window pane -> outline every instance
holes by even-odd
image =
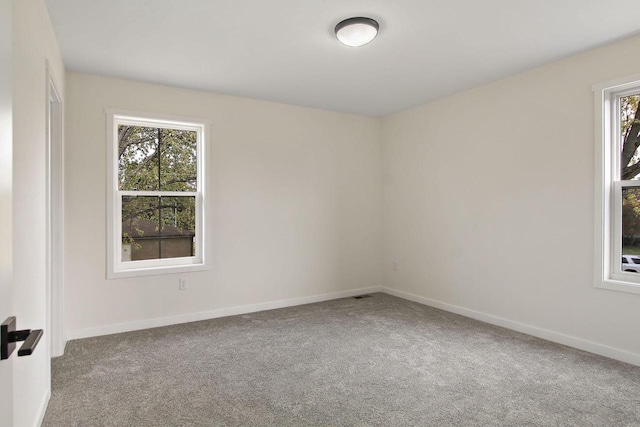
[[[119,189],[131,191],[135,190],[142,191],[157,191],[159,188],[159,177],[157,149],[158,147],[158,129],[154,128],[119,125],[118,130],[118,167]]]
[[[640,115],[638,112],[640,97],[640,93],[634,95],[626,96],[620,98],[620,119],[621,127],[620,132],[621,148],[621,168],[620,175],[622,180],[633,180],[640,179],[640,150],[638,150],[640,143]]]
[[[161,191],[196,191],[197,187],[197,132],[193,131],[189,131],[168,129],[161,129],[161,148],[160,187]]]
[[[163,225],[162,232],[163,237],[162,242],[162,258],[186,257],[195,255],[194,239],[195,233],[195,214],[196,210],[195,197],[191,196],[185,197],[162,197],[162,221]]]
[[[194,255],[195,215],[195,196],[180,197],[122,196],[122,262],[164,258],[188,257]]]
[[[634,187],[622,188],[622,244],[623,262],[622,270],[635,271],[637,267],[631,265],[628,261],[632,260],[635,264],[638,257],[631,257],[627,255],[636,255],[640,254],[640,188]],[[625,263],[625,256],[628,260]]]
[[[127,191],[196,191],[197,185],[197,132],[173,129],[119,125],[118,130],[118,167],[119,189]]]

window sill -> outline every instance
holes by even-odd
[[[211,270],[207,264],[201,263],[196,264],[167,266],[158,266],[143,268],[116,270],[118,271],[107,271],[107,279],[116,279],[134,277],[138,277],[169,274]]]
[[[640,283],[630,282],[622,280],[608,279],[606,280],[600,280],[595,283],[596,288],[612,290],[616,291],[629,293],[640,294]],[[640,272],[637,277],[640,279]]]

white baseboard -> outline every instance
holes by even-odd
[[[66,336],[67,340],[78,339],[112,334],[165,326],[243,314],[307,304],[320,302],[359,295],[367,293],[381,292],[381,287],[370,287],[337,292],[283,300],[224,308],[214,310],[138,321],[109,325],[98,327],[67,331]]]
[[[640,354],[630,352],[594,342],[533,326],[450,304],[427,298],[390,288],[382,287],[381,291],[394,296],[450,312],[498,326],[557,343],[589,352],[610,358],[635,365],[640,366]]]
[[[614,359],[635,365],[640,366],[640,354],[634,353],[575,337],[503,318],[409,293],[386,287],[371,287],[311,296],[224,308],[208,311],[109,325],[98,327],[68,331],[66,335],[67,340],[71,340],[178,324],[256,312],[313,303],[354,296],[367,293],[381,292],[415,302],[447,311],[550,341]]]
[[[43,397],[40,404],[34,424],[35,427],[39,427],[42,425],[46,412],[51,395],[51,389],[47,388]]]

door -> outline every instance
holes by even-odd
[[[0,287],[0,323],[13,314],[12,261],[12,149],[13,136],[12,127],[12,81],[11,77],[12,55],[12,13],[11,0],[0,0],[0,243]],[[13,358],[0,361],[0,427],[13,425]]]

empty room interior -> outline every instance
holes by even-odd
[[[626,0],[455,1],[139,0],[0,0],[0,311],[2,355],[0,362],[0,426],[640,426],[640,22],[640,3]]]

